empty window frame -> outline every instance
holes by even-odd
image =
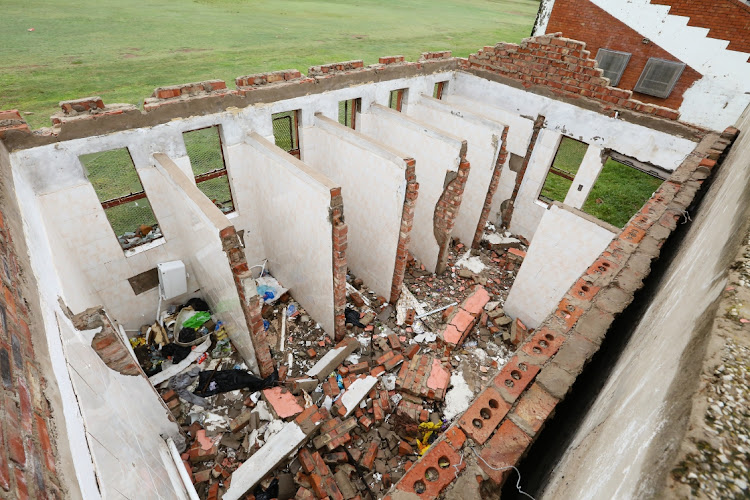
[[[599,68],[603,70],[603,76],[609,79],[611,86],[617,86],[618,85],[631,56],[630,53],[612,50],[610,49],[600,48],[597,53],[596,58]]]
[[[633,91],[661,98],[667,98],[670,94],[681,75],[686,65],[684,63],[666,60],[652,57],[647,62],[634,88]]]
[[[349,99],[351,100],[340,101],[338,108],[338,121],[343,125],[353,129],[356,129],[356,115],[361,111],[361,99]]]
[[[400,112],[403,108],[403,106],[408,89],[399,89],[391,91],[389,101],[389,106],[390,108]]]
[[[273,114],[272,117],[272,122],[275,144],[300,160],[298,124],[298,120],[299,111],[295,110]]]
[[[148,200],[127,147],[102,152],[83,155],[79,158],[92,185],[123,250],[127,250],[137,246],[163,237],[154,213]]]
[[[433,91],[433,98],[438,99],[442,99],[443,94],[448,82],[446,81],[442,81],[444,82],[439,82],[435,83]]]
[[[582,162],[589,144],[587,144],[568,137],[563,136],[560,143],[551,166],[548,172],[543,186],[538,199],[548,204],[554,201],[564,202],[566,196]]]
[[[212,126],[207,128],[184,132],[183,138],[197,187],[224,213],[234,212],[234,204],[223,152],[221,140],[218,126]]]
[[[616,160],[614,152],[612,156],[608,157],[582,208],[583,211],[617,227],[624,227],[633,215],[637,213],[662,183],[663,179],[655,175],[624,163],[625,159],[621,161]],[[638,162],[628,162],[636,166]]]

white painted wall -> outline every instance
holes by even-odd
[[[563,134],[599,148],[609,148],[620,153],[658,166],[672,172],[696,146],[692,141],[594,112],[464,73],[457,73],[448,102],[457,101],[459,96],[486,102],[491,106],[528,117],[545,115],[545,127],[540,132],[517,196],[510,230],[531,240],[547,205],[537,199]],[[594,170],[599,169],[591,151],[589,161],[578,171],[582,179],[595,178]]]
[[[302,130],[302,155],[306,163],[321,172],[342,187],[345,219],[349,227],[347,242],[347,267],[381,297],[390,297],[406,188],[405,170],[407,165],[403,157],[357,132],[319,114],[313,127],[307,127]]]
[[[188,495],[179,479],[178,472],[162,436],[176,437],[179,433],[178,425],[169,419],[169,412],[145,377],[123,375],[107,367],[90,345],[94,335],[100,330],[76,331],[69,319],[59,312],[56,316],[72,382],[85,423],[86,441],[91,452],[102,498],[144,498],[144,492],[148,492],[147,497],[169,499],[187,499]]]
[[[506,124],[491,120],[463,108],[457,107],[423,94],[408,109],[408,114],[439,129],[467,140],[468,147],[466,156],[471,165],[470,172],[464,191],[463,198],[453,231],[453,237],[470,246],[478,227],[499,153],[502,146],[502,135]]]
[[[555,202],[545,213],[504,305],[505,312],[513,318],[520,318],[523,323],[531,328],[536,328],[557,306],[562,297],[609,244],[618,231],[613,227],[607,228],[607,224],[592,222]]]
[[[182,228],[179,237],[187,272],[200,286],[200,295],[208,304],[212,313],[225,324],[228,336],[250,369],[255,373],[259,373],[254,348],[227,256],[223,249],[219,232],[232,224],[227,218],[195,185],[178,167],[165,156],[157,155],[153,169],[149,173],[153,184],[163,198],[164,203],[170,206],[170,212],[174,214],[175,224]]]
[[[461,157],[462,139],[445,133],[403,114],[379,105],[372,105],[369,112],[360,115],[360,132],[377,140],[390,145],[407,156],[414,158],[417,181],[419,182],[419,193],[415,208],[410,248],[411,253],[431,272],[436,270],[439,248],[433,230],[433,223],[435,206],[443,191],[443,186],[447,172],[457,172]]]
[[[331,199],[330,190],[338,186],[320,173],[285,152],[257,134],[251,133],[246,138],[246,143],[231,147],[239,149],[235,153],[242,161],[233,165],[235,176],[248,178],[252,190],[247,193],[241,188],[235,194],[235,200],[247,196],[255,201],[254,213],[268,258],[267,268],[323,328],[331,336],[334,332],[332,224],[329,219]]]
[[[596,146],[590,145],[587,149],[578,171],[575,176],[570,189],[564,200],[564,204],[578,209],[582,208],[604,165],[602,157],[603,149]]]
[[[511,158],[510,154],[514,154],[523,158],[525,157],[533,131],[534,120],[529,117],[522,116],[516,113],[495,106],[489,105],[485,102],[476,100],[451,92],[449,87],[448,93],[443,95],[443,100],[457,108],[471,110],[479,115],[509,125],[506,148],[509,154],[502,168],[500,180],[491,208],[489,220],[494,223],[497,219],[503,201],[510,199],[516,183],[517,173],[510,170],[509,165]]]

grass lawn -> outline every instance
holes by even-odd
[[[0,20],[0,109],[16,109],[34,113],[25,117],[33,128],[50,125],[49,115],[56,111],[58,101],[99,94],[106,103],[123,102],[140,105],[155,87],[218,78],[233,86],[234,78],[248,73],[293,68],[305,72],[310,65],[364,58],[365,64],[376,63],[379,56],[402,54],[414,61],[422,51],[450,49],[459,57],[500,41],[517,42],[530,34],[540,0],[412,0],[408,1],[382,0],[281,0],[271,1],[249,0],[56,0],[28,0],[21,2],[3,2]]]

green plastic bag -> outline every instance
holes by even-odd
[[[212,317],[208,311],[201,311],[184,321],[182,328],[191,328],[197,330]]]

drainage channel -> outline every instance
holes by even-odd
[[[575,436],[579,426],[584,420],[610,376],[639,323],[634,318],[641,319],[657,293],[661,281],[689,232],[691,224],[680,224],[663,246],[659,258],[652,263],[650,274],[644,281],[643,287],[637,292],[633,301],[613,322],[599,350],[577,378],[566,398],[558,404],[553,418],[546,423],[543,430],[527,454],[518,465],[521,476],[520,487],[535,499],[541,496],[550,478],[550,474],[562,458]],[[515,488],[519,476],[512,471],[502,490],[502,499],[529,499]],[[693,219],[700,208],[700,202],[710,188],[711,178],[702,188],[687,211]]]

